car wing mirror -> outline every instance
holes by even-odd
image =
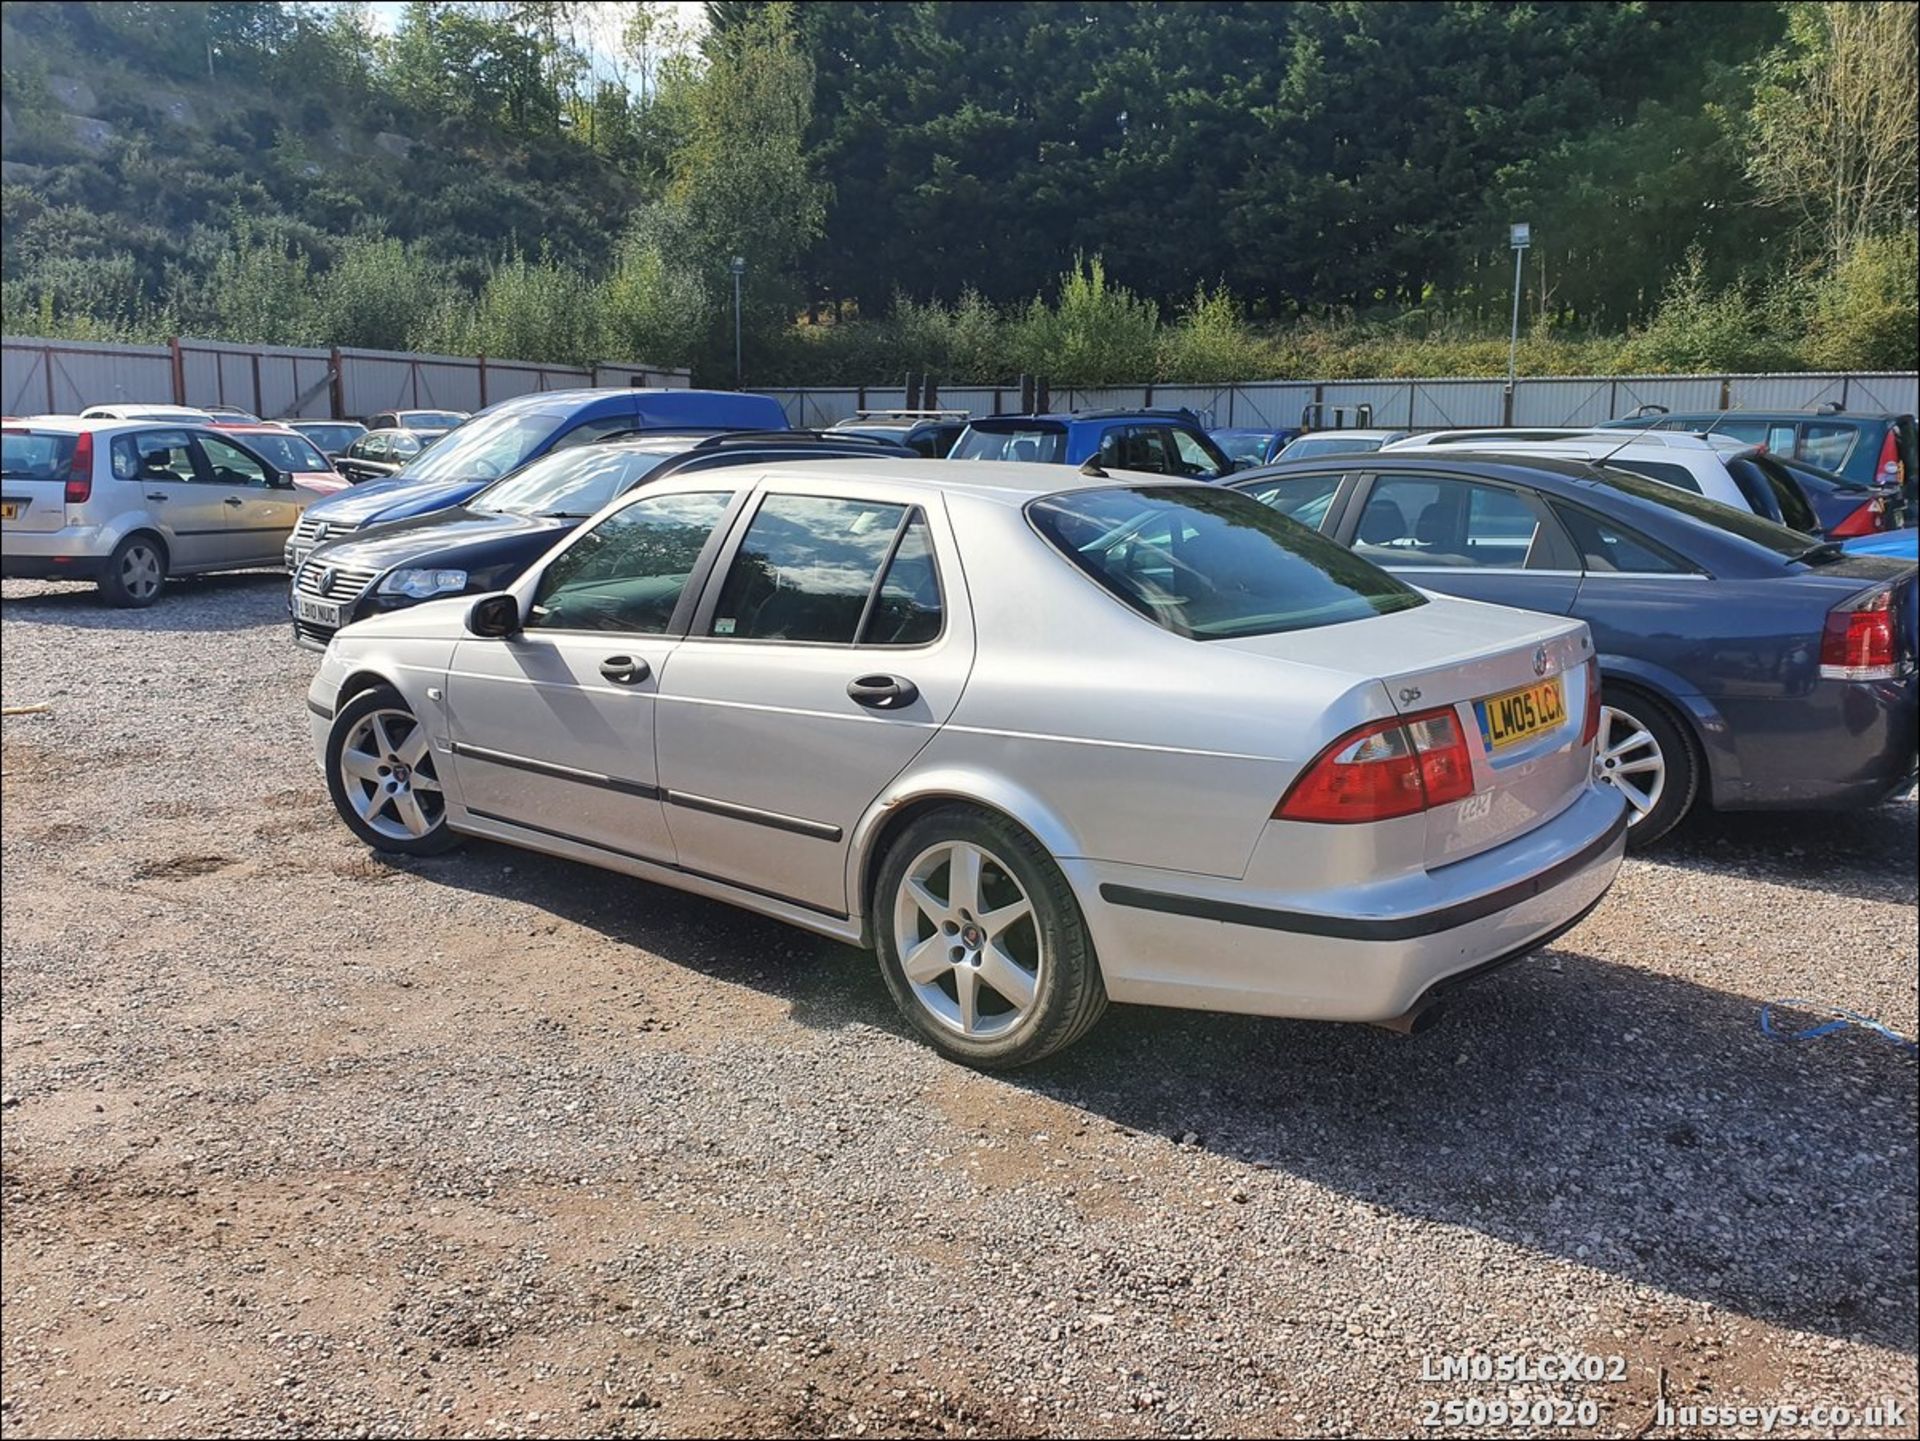
[[[502,592],[481,596],[472,603],[468,610],[465,623],[467,630],[478,638],[507,638],[519,633],[522,627],[518,600],[512,594]]]

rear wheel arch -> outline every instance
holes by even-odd
[[[888,854],[900,836],[921,816],[946,807],[963,806],[1002,819],[1020,829],[1053,858],[1056,864],[1078,847],[1062,846],[1065,829],[1046,817],[1035,824],[1019,812],[1025,807],[999,803],[1000,799],[984,796],[976,789],[941,787],[918,791],[906,799],[876,804],[877,818],[871,818],[856,829],[857,864],[855,896],[862,922],[862,944],[874,945],[875,891]]]

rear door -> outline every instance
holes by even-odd
[[[158,428],[114,435],[111,444],[111,468],[115,483],[123,487],[133,506],[144,510],[158,525],[167,543],[172,567],[175,571],[221,564],[227,559],[227,507],[222,504],[224,494],[205,473],[192,444],[191,434],[183,429]]]
[[[224,524],[220,559],[235,564],[279,562],[292,527],[298,519],[300,506],[293,488],[271,485],[264,463],[251,453],[226,440],[201,432],[194,440],[207,482],[217,490]]]
[[[877,483],[849,495],[808,494],[808,477],[799,473],[770,482],[709,583],[687,639],[670,655],[662,688],[657,740],[661,780],[668,793],[667,818],[681,865],[835,916],[849,913],[845,866],[852,829],[886,785],[901,772],[951,714],[971,668],[974,646],[971,616],[943,507],[923,493]]]
[[[1459,597],[1561,615],[1570,611],[1580,580],[1577,555],[1537,492],[1465,476],[1379,471],[1367,476],[1342,519],[1342,540],[1356,552],[1415,586]]]

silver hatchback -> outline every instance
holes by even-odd
[[[885,982],[916,1031],[955,1059],[995,1067],[1033,1061],[1081,1037],[1111,1000],[1411,1026],[1446,988],[1542,945],[1597,905],[1619,869],[1626,825],[1621,797],[1591,776],[1599,694],[1590,639],[1582,623],[1423,594],[1240,493],[1203,484],[1012,463],[875,460],[794,464],[676,477],[616,500],[502,593],[428,603],[347,626],[331,642],[308,695],[314,750],[344,824],[377,849],[426,854],[481,835],[712,896],[878,952]]]
[[[167,577],[279,564],[284,544],[305,504],[320,497],[233,438],[199,426],[164,422],[43,415],[6,423],[0,432],[5,462],[0,467],[0,573],[9,578],[92,580],[110,604],[135,608],[156,602]]]

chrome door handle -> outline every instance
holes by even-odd
[[[645,681],[651,674],[650,666],[645,660],[626,655],[617,655],[604,659],[599,667],[600,673],[604,678],[617,684],[632,685]]]

